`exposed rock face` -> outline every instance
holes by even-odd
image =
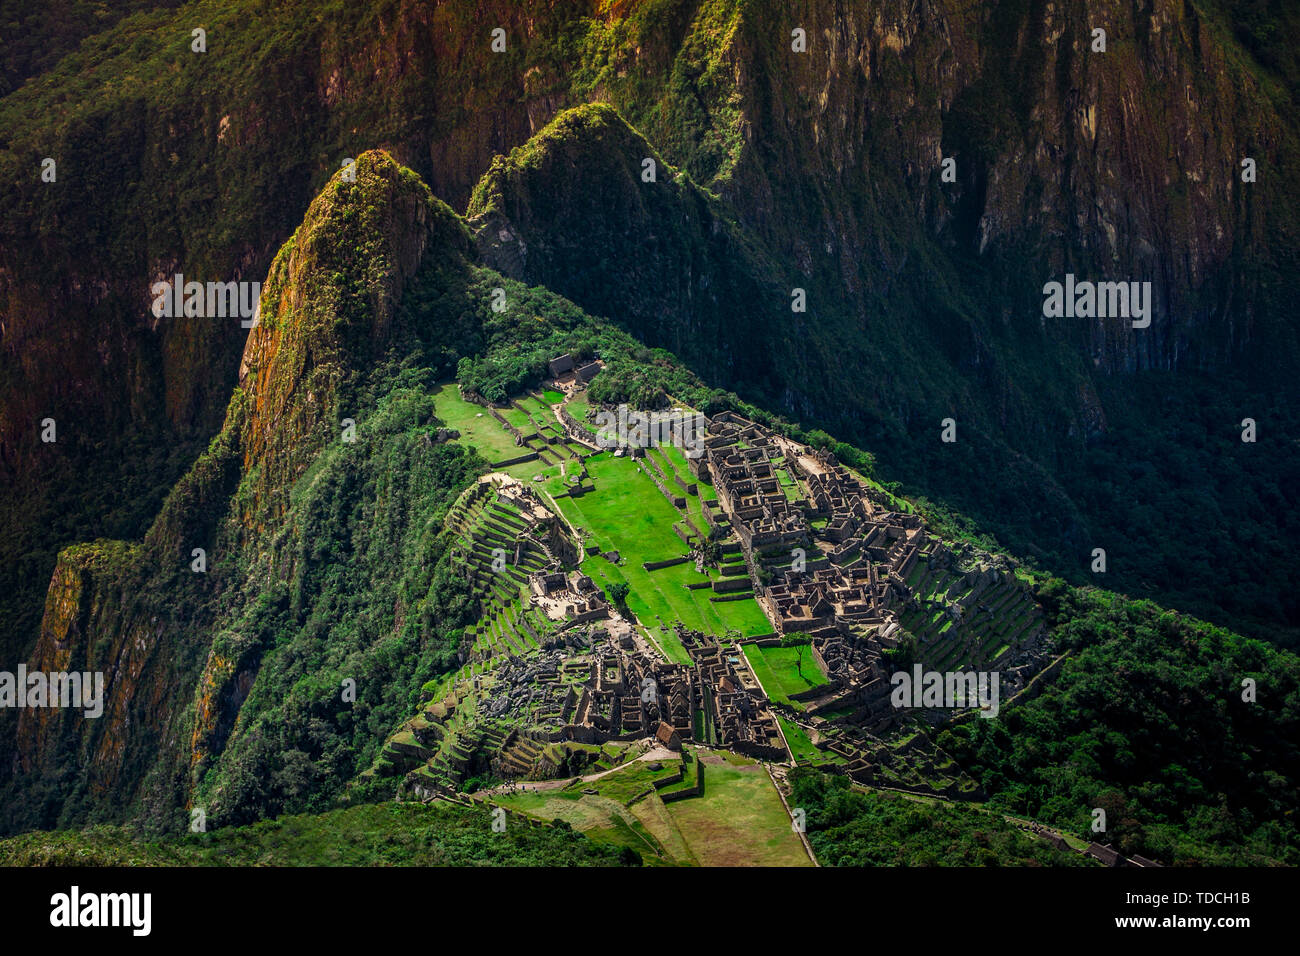
[[[368,153],[358,168],[356,184],[336,180],[313,204],[306,221],[274,261],[263,297],[269,317],[250,332],[239,371],[239,386],[249,409],[240,434],[244,473],[260,469],[259,494],[283,496],[323,443],[335,437],[342,417],[340,386],[369,365],[393,342],[394,303],[423,256],[435,215],[427,187],[384,154]],[[332,289],[321,277],[358,273],[358,285]],[[265,517],[272,521],[283,509],[283,501]],[[458,223],[443,229],[452,237],[461,229]]]
[[[1095,268],[1158,282],[1157,332],[1138,338],[1124,328],[1084,328],[1076,343],[1105,370],[1222,361],[1250,341],[1257,319],[1234,275],[1215,275],[1232,255],[1257,260],[1283,209],[1283,154],[1294,138],[1235,49],[1187,3],[1159,0],[1140,8],[1109,2],[965,4],[895,0],[864,11],[824,1],[791,13],[778,3],[685,5],[666,14],[577,3],[537,11],[508,4],[400,5],[389,21],[320,23],[308,46],[321,56],[257,76],[237,94],[216,78],[258,56],[262,39],[241,31],[215,45],[191,102],[112,115],[112,136],[96,140],[94,175],[80,149],[110,119],[88,106],[85,133],[69,132],[54,214],[43,214],[13,153],[5,166],[14,210],[35,213],[37,236],[0,233],[0,277],[6,358],[21,370],[21,386],[6,392],[0,438],[10,463],[28,459],[30,421],[67,404],[118,408],[106,425],[161,413],[183,431],[215,426],[245,336],[236,323],[160,323],[147,314],[147,283],[181,268],[222,279],[259,277],[333,161],[319,162],[324,133],[287,108],[301,102],[365,137],[357,146],[388,144],[447,200],[460,205],[494,154],[520,144],[567,104],[606,97],[643,128],[669,159],[722,192],[786,267],[820,278],[866,321],[898,292],[892,276],[941,267],[913,247],[924,238],[1018,266],[1026,249],[1048,273]],[[145,195],[155,189],[163,200],[215,176],[228,200],[210,199],[149,241],[124,218],[86,222],[107,189],[163,214]],[[998,290],[1010,309],[1031,304],[1041,283],[1014,271]],[[1247,154],[1264,170],[1256,189],[1245,189],[1237,173]],[[608,59],[614,68],[595,84],[570,78]],[[489,53],[489,24],[508,31],[508,53]],[[957,158],[958,184],[939,183],[939,160]],[[1107,53],[1090,52],[1095,25],[1107,29]],[[807,33],[807,53],[790,52],[790,29]],[[104,80],[123,64],[97,63],[91,77]],[[252,172],[237,165],[239,156],[269,157]],[[175,158],[144,155],[155,140]],[[391,118],[378,130],[369,118],[375,108]],[[620,22],[628,37],[621,42],[605,32]],[[37,108],[41,90],[18,105]],[[199,228],[216,219],[229,231]]]
[[[322,17],[303,7],[291,13],[297,42],[285,43],[285,32],[251,24],[242,8],[212,11],[207,54],[189,53],[190,15],[157,11],[148,42],[127,30],[4,98],[7,117],[0,143],[0,315],[0,506],[32,513],[78,497],[86,482],[121,482],[131,440],[201,443],[220,428],[248,334],[237,319],[156,319],[150,312],[150,285],[179,272],[199,281],[256,281],[265,276],[276,251],[299,224],[311,200],[344,159],[376,146],[388,149],[451,201],[462,204],[494,153],[522,142],[569,97],[571,67],[553,49],[564,23],[599,11],[587,0],[531,11],[509,0],[402,3],[377,12],[367,3]],[[107,526],[123,534],[122,521],[103,520],[98,507],[80,518],[76,533],[33,516],[0,547],[0,602],[0,655],[14,659],[31,648],[40,603],[15,565],[24,555],[48,553]],[[511,44],[505,56],[491,54],[489,29],[507,29]],[[61,428],[59,444],[41,443],[39,422],[53,417]],[[57,182],[40,182],[40,159],[57,159]]]
[[[1043,3],[958,9],[940,4],[881,11],[869,25],[819,9],[812,34],[825,36],[825,67],[812,55],[800,89],[806,102],[819,90],[812,137],[764,137],[764,142],[800,144],[753,171],[769,181],[816,157],[829,182],[853,169],[844,145],[860,138],[862,170],[868,181],[903,180],[910,219],[920,212],[939,241],[994,263],[998,294],[1012,310],[1024,303],[1025,326],[1031,326],[1043,281],[1070,271],[1154,282],[1157,306],[1153,330],[1140,334],[1122,323],[1084,325],[1070,340],[1105,371],[1225,362],[1249,342],[1256,318],[1251,306],[1266,290],[1236,270],[1233,255],[1283,255],[1273,231],[1291,215],[1268,207],[1293,189],[1281,174],[1295,141],[1258,81],[1189,3],[1158,0],[1141,8],[1105,3]],[[1241,160],[1249,156],[1273,170],[1269,183],[1242,184]],[[945,188],[936,173],[940,156],[957,158],[958,188]],[[847,221],[815,238],[836,245],[835,236],[862,234]],[[796,129],[801,118],[773,110],[772,121]],[[1106,30],[1106,52],[1093,52],[1095,27]],[[735,179],[741,195],[749,170],[742,162]],[[845,253],[868,251],[864,241]],[[835,69],[846,60],[859,69]]]
[[[80,709],[23,709],[18,720],[18,755],[23,772],[69,772],[74,765],[92,799],[110,795],[160,747],[167,722],[166,706],[177,691],[159,665],[169,657],[167,625],[139,599],[144,553],[138,545],[103,541],[65,549],[52,579],[40,636],[27,670],[50,672],[103,672],[104,695],[102,715],[88,719]]]
[[[963,377],[981,382],[1002,362],[1007,334],[1034,340],[1076,374],[1215,365],[1293,342],[1293,333],[1274,317],[1258,332],[1270,299],[1260,276],[1237,268],[1243,257],[1283,261],[1292,254],[1271,240],[1291,222],[1285,169],[1294,137],[1262,89],[1189,4],[1162,0],[1143,10],[1112,4],[1030,4],[1019,17],[1012,5],[886,4],[867,15],[833,4],[812,4],[795,15],[748,6],[717,56],[715,80],[734,91],[741,137],[715,186],[739,214],[741,226],[762,238],[785,289],[803,283],[819,291],[809,321],[833,324],[838,313],[869,333],[933,338]],[[633,135],[611,135],[608,123],[569,121],[511,163],[495,163],[470,212],[484,214],[482,237],[500,244],[493,261],[503,269],[559,286],[587,307],[619,317],[625,307],[644,332],[676,350],[692,337],[727,321],[727,297],[708,285],[720,268],[708,259],[683,265],[681,248],[711,230],[648,199],[633,199],[640,158],[657,154]],[[1138,332],[1127,322],[1084,320],[1043,330],[1042,285],[1067,273],[1154,284],[1153,327]],[[1268,182],[1242,183],[1240,161],[1248,156],[1273,170]],[[627,239],[616,251],[590,241],[615,223]],[[585,269],[547,249],[567,245],[593,253]],[[810,40],[807,53],[791,53],[787,33],[796,20]],[[973,296],[956,273],[963,262],[989,286]],[[907,364],[905,353],[891,342],[878,361]],[[1093,25],[1106,29],[1106,52],[1093,52]],[[944,158],[955,159],[955,183],[940,181]],[[698,174],[697,156],[666,154]],[[659,311],[652,323],[635,315],[637,293],[644,311]],[[676,278],[674,288],[644,276],[652,271]],[[934,315],[955,308],[963,328]],[[619,183],[611,182],[612,154],[620,154]],[[611,302],[624,282],[638,291]],[[674,192],[668,170],[661,191]]]
[[[611,106],[597,103],[564,112],[514,155],[496,158],[472,196],[467,212],[484,260],[501,272],[532,284],[543,284],[581,304],[587,311],[621,322],[647,341],[751,381],[771,373],[771,346],[794,347],[781,313],[790,293],[777,283],[778,266],[747,242],[724,206],[676,170]],[[650,161],[654,182],[644,181]]]

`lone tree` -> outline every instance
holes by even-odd
[[[807,639],[794,635],[786,635],[781,639],[782,646],[795,648],[796,652],[797,675],[802,679],[802,665],[810,645]]]
[[[608,593],[611,601],[617,605],[622,606],[624,605],[630,591],[630,587],[626,582],[620,581],[609,584]]]

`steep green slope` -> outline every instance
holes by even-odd
[[[250,333],[225,427],[170,493],[141,543],[101,541],[65,548],[54,573],[31,668],[104,670],[107,685],[104,717],[89,721],[69,711],[3,711],[4,741],[17,750],[2,765],[6,830],[132,819],[159,833],[183,830],[186,807],[203,807],[214,824],[239,824],[279,813],[321,809],[347,799],[390,795],[392,784],[357,778],[374,763],[387,736],[412,711],[421,685],[462,663],[462,629],[475,621],[467,582],[457,570],[441,520],[457,496],[488,465],[451,438],[434,415],[436,385],[456,371],[535,383],[555,353],[600,351],[608,361],[606,392],[615,397],[649,378],[654,387],[716,406],[720,397],[679,367],[638,361],[639,342],[544,289],[528,288],[478,265],[466,226],[412,174],[381,152],[361,156],[355,183],[331,179],[275,260],[263,288],[261,323]],[[495,288],[507,290],[508,310],[492,309]],[[205,572],[192,571],[195,548],[205,550]],[[345,698],[345,682],[355,682],[355,701]]]
[[[289,3],[202,1],[183,4],[144,4],[114,13],[87,37],[87,4],[73,4],[70,23],[45,18],[31,40],[14,46],[14,76],[33,74],[29,82],[0,99],[0,204],[9,212],[0,228],[0,472],[5,531],[0,544],[0,654],[11,660],[31,649],[42,597],[60,547],[93,535],[139,537],[162,495],[220,426],[247,334],[236,320],[156,320],[148,313],[150,283],[179,272],[199,281],[260,280],[317,192],[344,160],[374,146],[387,148],[459,207],[495,153],[524,141],[558,107],[590,96],[608,64],[611,49],[639,51],[637,94],[645,105],[694,92],[690,83],[668,92],[665,79],[690,20],[689,3],[632,10],[627,20],[582,0],[528,10],[512,2],[424,4],[294,0]],[[86,495],[90,483],[128,491],[130,505]],[[61,425],[58,443],[42,444],[38,424],[49,416]],[[505,54],[493,54],[489,29],[499,25],[511,37]],[[41,182],[43,158],[56,159],[57,182]],[[192,30],[206,30],[206,53],[192,52]]]
[[[1106,812],[1105,839],[1122,852],[1143,854],[1171,865],[1295,865],[1300,859],[1300,834],[1294,818],[1297,777],[1300,772],[1300,663],[1294,655],[1142,602],[1131,602],[1106,593],[1073,592],[1057,587],[1047,595],[1062,645],[1075,653],[1042,695],[1008,711],[1004,721],[969,721],[940,737],[940,744],[982,781],[993,806],[1048,822],[1090,839],[1096,807]]]
[[[1292,488],[1300,487],[1300,458],[1285,441],[1300,422],[1296,406],[1283,391],[1264,391],[1259,382],[1195,371],[1145,370],[1126,380],[1093,376],[1085,361],[1058,348],[1071,333],[1034,317],[1032,329],[988,327],[973,381],[960,327],[994,306],[990,266],[931,250],[954,295],[942,321],[915,321],[929,306],[902,309],[879,302],[865,325],[852,316],[863,300],[816,289],[815,280],[787,268],[738,223],[731,208],[664,164],[649,142],[608,106],[568,110],[512,155],[495,160],[472,197],[468,212],[484,257],[499,270],[558,290],[592,312],[609,317],[648,342],[674,350],[707,378],[786,418],[826,427],[875,453],[885,477],[902,482],[931,509],[973,517],[977,532],[1080,583],[1087,578],[1094,547],[1103,547],[1110,558],[1105,584],[1136,594],[1153,595],[1210,618],[1293,644],[1300,607],[1286,585],[1295,568],[1287,542],[1300,528]],[[1269,433],[1256,444],[1241,442],[1241,422],[1249,416]],[[808,285],[809,313],[791,312],[791,290]],[[958,426],[956,443],[940,441],[941,422],[951,416]],[[654,183],[640,176],[646,157],[656,161],[660,175]],[[978,380],[995,385],[998,399],[990,406]],[[1210,544],[1223,556],[1214,564],[1203,559]]]
[[[673,167],[609,105],[593,104],[564,112],[508,157],[497,157],[472,194],[467,212],[486,260],[501,271],[527,283],[544,285],[582,305],[589,312],[613,319],[642,339],[668,349],[698,368],[710,367],[721,385],[761,380],[772,364],[767,350],[791,355],[800,329],[781,317],[790,297],[777,263],[744,234],[727,208]],[[644,182],[650,160],[655,182]]]
[[[118,827],[99,827],[74,832],[32,833],[0,841],[0,865],[7,866],[458,866],[493,865],[522,866],[608,866],[640,863],[632,853],[596,844],[562,825],[544,826],[518,816],[508,819],[504,832],[493,831],[491,814],[485,808],[469,808],[443,803],[430,806],[409,803],[368,805],[314,815],[289,816],[252,825],[163,840],[145,841]]]
[[[6,95],[31,78],[54,68],[63,57],[75,50],[87,38],[107,30],[123,18],[139,11],[180,6],[184,0],[116,0],[110,3],[103,0],[49,0],[37,7],[22,0],[0,0],[0,96]]]
[[[450,575],[437,519],[482,464],[440,437],[425,387],[448,370],[437,343],[458,335],[466,300],[467,237],[459,221],[411,174],[381,154],[365,155],[355,183],[331,182],[276,260],[263,293],[263,320],[250,336],[241,377],[222,433],[171,493],[141,545],[101,542],[65,550],[56,571],[33,666],[106,670],[108,687],[104,718],[90,722],[65,712],[7,712],[23,769],[15,781],[28,797],[4,801],[9,826],[51,825],[59,820],[120,819],[143,813],[156,828],[174,831],[181,807],[195,798],[226,823],[258,818],[285,806],[304,808],[337,793],[376,753],[385,730],[405,712],[416,689],[455,656],[459,625],[467,623],[464,584]],[[441,316],[400,312],[396,303],[419,265],[422,291],[459,297]],[[192,571],[195,548],[205,550],[206,571]],[[355,681],[355,706],[344,700],[343,681]]]
[[[1055,849],[1018,831],[998,815],[958,805],[925,804],[895,794],[854,792],[845,779],[798,767],[791,775],[794,802],[807,812],[808,837],[822,865],[845,866],[1085,866],[1092,862],[1070,851]]]

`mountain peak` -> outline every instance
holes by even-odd
[[[435,235],[462,253],[469,252],[468,237],[452,210],[435,199],[420,178],[380,149],[361,153],[353,171],[344,169],[333,177],[310,205],[303,222],[275,257],[262,293],[262,319],[249,335],[240,369],[240,389],[244,392],[249,414],[241,432],[246,472],[256,462],[263,464],[268,488],[292,483],[316,449],[334,437],[340,420],[348,417],[343,395],[398,338],[395,306]]]

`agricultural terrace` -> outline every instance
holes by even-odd
[[[812,864],[772,782],[762,764],[731,753],[699,751],[704,777],[704,792],[702,796],[668,804],[667,808],[672,821],[697,861],[704,866],[808,866]]]

